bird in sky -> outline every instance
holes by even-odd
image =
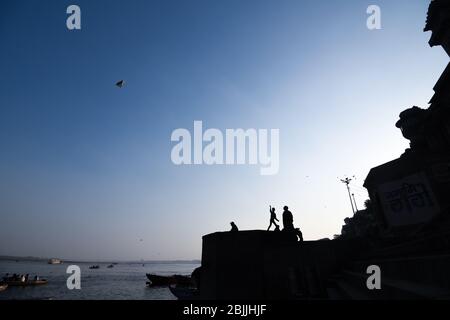
[[[124,80],[121,80],[117,82],[116,85],[117,87],[122,88],[124,86],[125,82]]]

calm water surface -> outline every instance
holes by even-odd
[[[16,261],[0,261],[0,279],[7,273],[30,274],[31,279],[35,274],[49,281],[47,285],[32,287],[9,287],[6,291],[0,292],[0,300],[11,299],[53,299],[57,300],[88,299],[96,300],[113,299],[156,300],[171,300],[176,299],[171,293],[169,289],[164,287],[150,288],[146,286],[146,273],[153,273],[163,275],[179,274],[188,275],[200,264],[186,263],[146,263],[143,267],[142,263],[120,263],[111,268],[106,268],[110,263],[97,263],[101,268],[93,271],[88,267],[94,263],[67,263],[59,265],[50,265],[45,262]],[[67,278],[71,275],[66,273],[66,269],[71,264],[77,264],[81,269],[81,290],[69,290],[66,285]]]

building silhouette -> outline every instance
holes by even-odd
[[[370,170],[364,185],[367,189],[380,225],[387,231],[392,232],[403,229],[403,232],[413,231],[422,225],[429,223],[434,220],[448,220],[450,205],[450,62],[434,87],[434,95],[431,99],[429,108],[425,109],[414,106],[401,112],[396,125],[401,131],[404,137],[410,141],[410,147],[398,158]],[[433,0],[429,7],[425,31],[431,31],[430,46],[442,46],[450,56],[450,2],[443,0]]]
[[[396,125],[410,142],[410,147],[398,158],[371,169],[363,185],[368,189],[370,198],[364,210],[359,210],[343,229],[343,235],[331,241],[309,241],[299,242],[286,232],[246,231],[212,233],[203,237],[201,272],[196,275],[200,279],[197,298],[204,299],[416,299],[450,298],[450,258],[448,254],[450,247],[450,63],[437,82],[428,108],[412,107],[401,112]],[[430,46],[442,46],[450,57],[450,0],[433,0],[429,7],[425,31],[431,31]],[[380,290],[371,290],[367,287],[368,267],[374,265],[380,267],[382,274]]]

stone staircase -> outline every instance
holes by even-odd
[[[328,298],[332,300],[391,300],[414,299],[450,299],[450,231],[424,236],[398,244],[380,248],[362,256],[346,265],[341,271],[330,278],[327,283],[327,290]],[[371,275],[366,273],[367,267],[371,265],[376,265],[380,267],[381,273],[381,289],[368,290],[366,283],[367,279]]]

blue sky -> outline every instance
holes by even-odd
[[[351,215],[346,189],[337,177],[356,175],[354,190],[360,208],[367,195],[361,186],[370,168],[398,157],[409,144],[394,125],[401,111],[414,105],[425,107],[433,93],[433,87],[449,60],[442,49],[428,47],[429,34],[423,32],[428,0],[374,1],[300,1],[250,0],[132,1],[2,1],[0,5],[0,155],[0,254],[48,256],[76,259],[200,259],[202,235],[229,229],[229,222],[234,220],[240,229],[266,229],[268,224],[268,205],[276,206],[279,216],[283,205],[289,205],[307,241],[339,234],[344,218]],[[205,128],[280,128],[280,170],[276,176],[260,176],[257,166],[174,166],[170,159],[172,131],[178,128],[193,129],[193,120],[202,120]],[[66,28],[66,8],[71,4],[79,4],[82,14],[82,30],[70,31]],[[369,31],[366,26],[366,8],[371,4],[380,5],[382,14],[382,30]],[[127,86],[119,90],[113,84],[124,78]]]

